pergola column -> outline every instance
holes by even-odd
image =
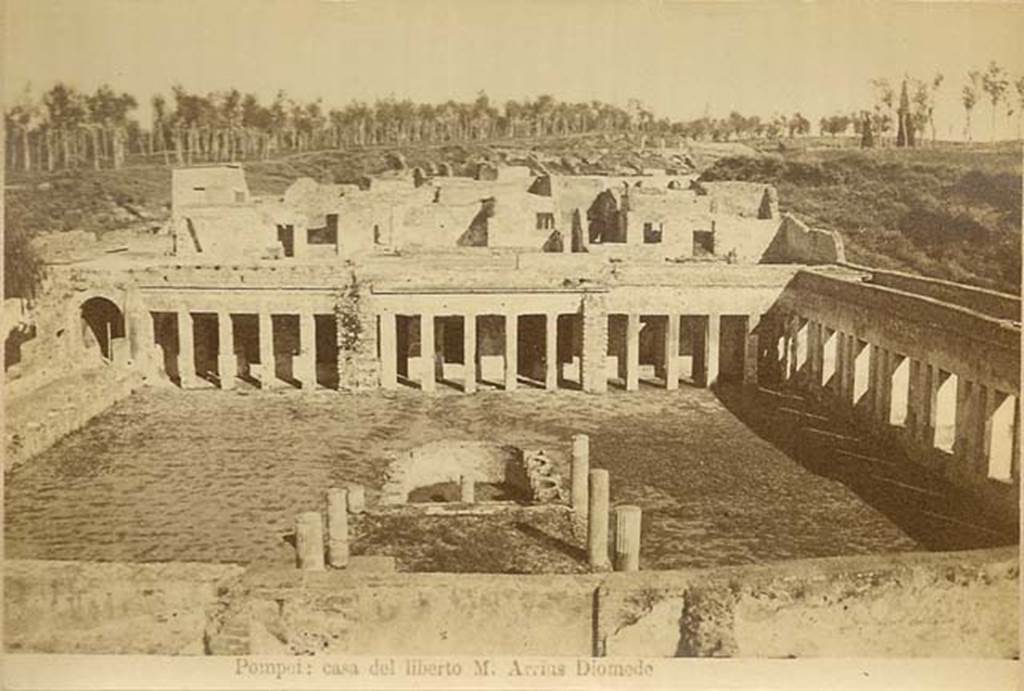
[[[744,345],[744,357],[743,382],[745,385],[756,386],[758,382],[758,355],[759,351],[758,334],[754,332],[759,320],[760,315],[756,313],[752,313],[747,316]]]
[[[272,388],[276,383],[276,376],[275,371],[276,367],[272,316],[270,312],[264,310],[259,313],[259,341],[261,378],[260,382],[261,388],[266,389]]]
[[[505,338],[504,361],[504,391],[513,391],[517,388],[518,366],[518,315],[511,313],[505,315]]]
[[[234,351],[234,342],[233,323],[229,312],[221,312],[217,314],[218,326],[218,350],[217,363],[220,388],[225,390],[234,388],[237,371],[237,358]]]
[[[192,388],[196,386],[197,382],[194,347],[194,326],[191,314],[186,308],[182,308],[177,311],[178,338],[179,342],[178,357],[178,367],[180,379],[180,387],[185,388]]]
[[[716,384],[719,376],[719,354],[720,332],[720,314],[709,314],[707,321],[707,330],[705,364],[706,369],[705,386],[710,387]]]
[[[676,314],[669,314],[667,318],[667,323],[665,331],[664,365],[666,390],[676,390],[679,386],[679,359],[680,337],[680,317]]]
[[[555,313],[549,313],[545,315],[546,328],[545,351],[545,367],[546,371],[545,382],[545,388],[548,390],[556,390],[558,387],[558,364],[557,341],[557,321],[558,315]]]
[[[311,312],[301,312],[299,316],[299,352],[296,361],[295,374],[304,389],[310,390],[316,388],[316,350],[315,317]]]
[[[464,364],[463,387],[465,393],[473,393],[477,391],[477,318],[475,314],[465,314],[464,319],[464,339],[463,356]]]
[[[627,391],[637,391],[639,387],[639,348],[640,314],[632,312],[627,315],[626,348],[626,372],[625,383]]]
[[[435,349],[436,349],[434,323],[434,315],[429,313],[420,314],[420,322],[421,382],[421,389],[426,392],[436,392]]]
[[[381,360],[380,379],[380,384],[383,389],[392,390],[397,388],[397,319],[395,314],[390,312],[383,312],[379,315],[380,323],[380,356]]]

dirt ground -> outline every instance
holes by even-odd
[[[425,395],[417,391],[348,395],[331,392],[184,391],[157,388],[134,394],[33,460],[7,474],[5,538],[7,558],[286,563],[295,558],[289,540],[297,513],[323,509],[327,487],[363,483],[373,504],[389,454],[440,439],[485,440],[547,450],[566,459],[574,432],[591,434],[591,465],[610,470],[612,504],[635,503],[644,509],[642,569],[663,569],[749,563],[796,558],[912,550],[919,545],[840,482],[812,473],[750,430],[708,390],[685,388],[677,393],[654,390],[596,396],[572,392],[521,391],[514,395],[495,393]],[[574,572],[585,569],[582,540],[572,534],[570,522],[551,515],[527,520],[513,514],[483,517],[363,518],[353,523],[353,553],[396,555],[400,570]]]

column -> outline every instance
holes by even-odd
[[[321,515],[317,512],[307,512],[301,514],[297,517],[295,534],[296,542],[297,564],[300,569],[306,570],[325,571],[323,530]]]
[[[720,314],[713,313],[708,316],[708,324],[707,331],[705,364],[706,368],[706,378],[705,385],[710,388],[716,384],[719,374],[719,354],[720,332]]]
[[[266,389],[273,388],[276,384],[276,367],[272,317],[270,311],[261,311],[259,315],[259,332],[260,366],[261,376],[260,380],[261,388]]]
[[[420,314],[420,335],[421,367],[421,389],[426,392],[436,392],[435,347],[434,315],[430,313]]]
[[[583,297],[582,309],[583,317],[582,321],[583,337],[581,356],[581,373],[583,390],[590,393],[603,393],[607,391],[608,318],[603,299],[597,295],[589,294]]]
[[[589,472],[588,534],[588,562],[594,570],[607,570],[609,566],[608,544],[609,512],[609,474],[607,470],[596,469]]]
[[[589,458],[590,447],[589,442],[589,436],[585,434],[573,434],[572,439],[571,466],[571,507],[578,517],[585,518],[588,510],[588,487],[590,467]]]
[[[311,390],[316,388],[316,351],[315,318],[311,312],[301,312],[299,316],[299,352],[295,364],[295,378],[301,383],[303,390]]]
[[[546,372],[545,383],[545,388],[550,391],[558,389],[558,364],[557,341],[557,313],[547,313],[546,318],[545,361]]]
[[[961,378],[958,383],[956,395],[955,417],[956,423],[955,427],[954,454],[968,463],[970,459],[968,447],[970,438],[971,418],[971,406],[975,385],[972,381]]]
[[[925,422],[922,426],[923,442],[930,447],[934,446],[937,417],[937,403],[938,391],[941,383],[939,367],[929,364],[924,367],[925,371],[924,378],[925,385],[923,390],[925,407]]]
[[[868,415],[869,420],[875,420],[878,416],[878,385],[880,380],[880,376],[882,351],[879,346],[873,344],[869,344],[864,347],[870,348],[870,353],[868,367],[868,388],[865,395]]]
[[[178,359],[178,366],[181,388],[192,388],[196,386],[197,382],[194,354],[194,336],[192,315],[184,308],[180,308],[177,313],[178,337],[179,346]]]
[[[634,572],[639,570],[640,545],[641,541],[641,522],[642,514],[640,506],[630,505],[622,505],[615,508],[615,516],[614,527],[615,531],[614,552],[614,567],[616,571]]]
[[[680,338],[680,317],[676,314],[670,314],[665,332],[665,372],[666,390],[677,390],[679,385],[679,360]]]
[[[744,350],[744,359],[743,382],[745,385],[756,386],[758,382],[759,334],[754,331],[759,326],[760,313],[750,313],[747,317]]]
[[[504,376],[505,380],[504,385],[505,391],[514,391],[517,387],[518,363],[518,315],[510,313],[505,315],[505,327]]]
[[[474,393],[477,389],[477,318],[475,314],[468,314],[463,317],[464,329],[464,341],[463,356],[464,362],[463,387],[465,393]]]
[[[626,346],[626,374],[625,385],[627,391],[637,391],[639,387],[639,346],[640,314],[632,312],[627,315]]]
[[[894,370],[895,354],[887,349],[880,348],[879,373],[878,387],[876,399],[877,403],[876,420],[882,426],[888,426],[891,417],[892,397],[892,378]]]
[[[218,373],[221,389],[230,389],[234,388],[237,371],[237,358],[234,351],[234,344],[233,323],[229,312],[218,312]]]
[[[159,373],[161,360],[155,338],[153,315],[148,311],[142,311],[138,317],[134,337],[137,348],[135,359],[138,367],[145,377],[155,379]]]
[[[907,433],[913,441],[920,437],[920,428],[923,418],[922,412],[921,379],[921,363],[914,358],[910,358],[906,427]]]
[[[381,363],[380,386],[386,390],[393,390],[397,388],[397,319],[395,314],[391,312],[382,312],[379,317],[380,321],[380,351]]]
[[[327,500],[328,558],[329,565],[334,568],[343,568],[348,565],[349,557],[348,524],[348,504],[347,490],[340,488],[330,488],[328,492]]]

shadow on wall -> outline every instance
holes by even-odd
[[[467,229],[457,240],[457,246],[464,247],[487,247],[489,239],[488,226],[489,219],[494,216],[495,208],[495,200],[491,198],[482,201],[480,210],[473,219]]]

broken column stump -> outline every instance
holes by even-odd
[[[638,571],[641,539],[641,521],[642,513],[640,507],[633,505],[623,505],[615,508],[614,567],[616,571]]]
[[[589,471],[588,539],[588,562],[593,570],[608,570],[610,566],[608,553],[609,503],[609,474],[607,470],[598,469]]]
[[[460,502],[470,504],[475,503],[475,482],[471,477],[461,476],[460,479]]]
[[[334,568],[344,568],[348,565],[349,557],[348,530],[348,490],[340,488],[333,488],[328,491],[327,501],[328,505],[327,521],[328,539],[328,548],[327,557],[329,565]]]
[[[320,512],[306,512],[298,515],[296,523],[295,540],[298,567],[303,570],[309,570],[320,571],[325,570],[323,530]]]
[[[349,484],[347,490],[347,497],[348,511],[353,514],[362,514],[365,510],[365,490],[363,486],[359,484]]]

